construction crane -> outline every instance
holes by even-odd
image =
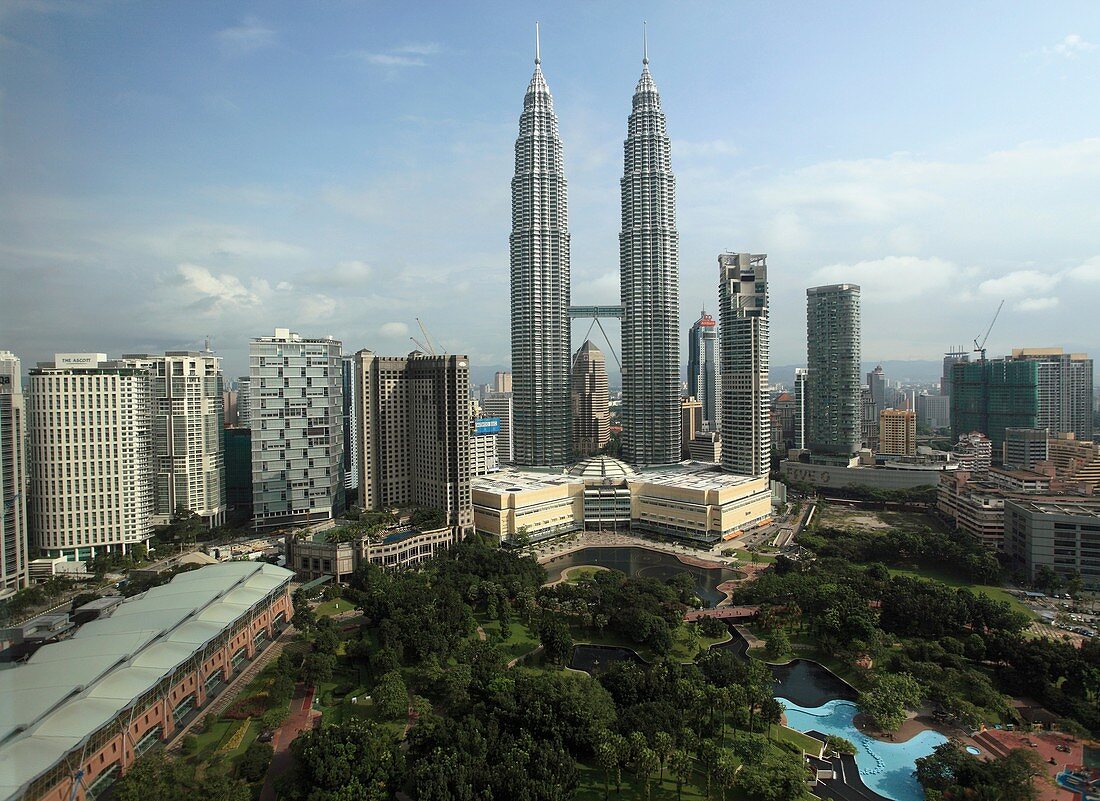
[[[414,337],[410,336],[410,340],[416,344],[418,349],[423,353],[431,353],[430,349],[426,346],[419,340]]]
[[[428,346],[428,352],[430,352],[432,356],[436,356],[440,355],[436,350],[434,343],[428,331],[418,316],[417,316],[416,321],[423,335],[424,339]],[[447,355],[445,349],[443,349],[443,355]]]
[[[1000,312],[1006,300],[1002,299],[984,336],[983,336],[980,345],[977,339],[974,340],[974,352],[980,353],[980,362],[986,362],[986,350],[985,346],[992,329],[998,318]]]

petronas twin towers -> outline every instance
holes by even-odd
[[[512,183],[512,232],[510,237],[512,358],[515,462],[530,466],[566,465],[571,460],[570,381],[570,244],[562,143],[536,40],[535,71],[525,96],[515,148],[515,173]],[[620,274],[622,311],[623,439],[624,459],[637,466],[668,464],[680,459],[678,234],[675,225],[675,180],[671,170],[670,145],[660,100],[644,53],[642,74],[635,90],[624,149],[624,170],[621,186]]]

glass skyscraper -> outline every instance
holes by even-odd
[[[807,394],[807,446],[813,455],[847,458],[857,453],[862,443],[861,418],[861,349],[860,286],[852,284],[836,284],[807,289],[807,349],[808,359]]]
[[[659,95],[649,70],[647,56],[643,58],[643,70],[633,98],[624,148],[624,173],[621,183],[621,210],[620,259],[622,308],[623,447],[625,460],[636,466],[676,463],[681,456],[678,241],[675,219],[675,179],[671,170],[670,145]]]
[[[525,96],[515,148],[515,172],[512,181],[512,230],[510,238],[512,387],[514,410],[512,431],[515,463],[532,466],[564,465],[571,457],[570,382],[570,263],[566,184],[563,162],[563,150],[550,92],[541,70],[541,60],[536,42],[535,70]]]
[[[704,427],[710,431],[716,431],[718,427],[719,402],[718,397],[718,378],[719,370],[717,349],[718,337],[718,327],[714,318],[703,309],[699,319],[690,327],[688,342],[688,373],[687,380],[689,396],[694,397],[702,404]]]

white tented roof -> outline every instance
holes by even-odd
[[[71,638],[41,647],[26,663],[0,672],[0,799],[18,796],[29,782],[52,768],[57,762],[156,685],[274,591],[290,582],[293,572],[267,563],[241,561],[220,563],[175,576],[170,582],[122,602],[106,617],[84,624]]]

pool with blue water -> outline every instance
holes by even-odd
[[[868,788],[893,801],[919,801],[924,798],[923,790],[913,774],[916,759],[930,754],[939,745],[948,741],[944,735],[933,731],[922,731],[906,742],[883,742],[867,736],[858,730],[853,722],[858,710],[857,705],[848,700],[836,699],[817,707],[802,707],[785,698],[776,696],[778,701],[785,707],[788,726],[799,731],[815,730],[827,735],[836,735],[851,741],[857,748],[856,761],[862,779]]]

